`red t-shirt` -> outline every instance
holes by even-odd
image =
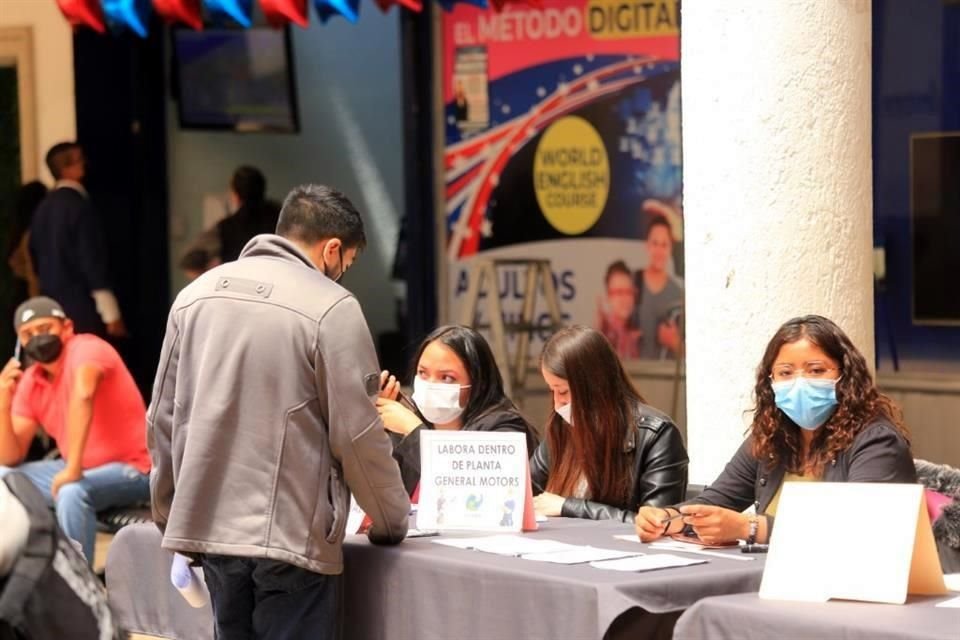
[[[127,463],[145,473],[149,472],[151,465],[146,445],[146,408],[137,386],[116,350],[107,342],[91,334],[79,334],[65,341],[62,366],[56,378],[51,381],[37,364],[27,369],[17,387],[13,402],[13,415],[34,420],[55,440],[62,456],[69,456],[67,421],[70,396],[78,369],[83,365],[96,364],[102,369],[103,375],[95,392],[91,426],[83,454],[82,467],[88,469],[113,462]]]

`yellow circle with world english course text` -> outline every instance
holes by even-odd
[[[579,235],[591,228],[599,219],[608,198],[610,182],[609,158],[602,139],[594,127],[586,120],[577,116],[567,116],[553,123],[542,136],[535,154],[533,172],[535,194],[542,213],[549,223],[558,231],[567,235]]]

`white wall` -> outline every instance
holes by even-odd
[[[368,247],[346,277],[343,283],[359,297],[373,334],[395,327],[393,293],[389,278],[403,203],[402,118],[399,30],[396,10],[384,15],[371,4],[365,6],[359,22],[354,25],[335,17],[323,26],[315,18],[307,31],[295,27],[293,44],[302,131],[297,135],[241,134],[179,130],[175,104],[169,101],[168,158],[171,222],[171,270],[175,292],[184,282],[176,264],[185,246],[201,230],[203,197],[212,193],[225,193],[230,175],[239,164],[257,165],[267,177],[269,194],[279,200],[294,186],[308,182],[329,184],[343,191],[361,211],[367,231]]]
[[[29,26],[32,30],[35,69],[36,117],[38,170],[42,180],[51,183],[52,179],[43,162],[46,151],[57,142],[76,139],[74,78],[73,69],[73,43],[71,27],[60,12],[54,0],[0,0],[0,28]]]

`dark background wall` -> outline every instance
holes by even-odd
[[[151,26],[149,39],[143,40],[131,35],[102,36],[86,30],[77,31],[74,40],[77,133],[88,160],[87,186],[101,219],[106,238],[114,286],[130,335],[128,339],[118,342],[118,346],[142,390],[148,395],[152,384],[169,306],[166,150],[163,56],[164,52],[164,30],[158,22]]]
[[[912,315],[913,277],[910,212],[910,136],[918,133],[960,130],[960,4],[941,0],[874,0],[873,17],[873,103],[875,244],[886,249],[887,283],[878,290],[876,307],[877,349],[882,370],[892,370],[891,345],[899,352],[902,370],[910,371],[960,371],[960,326],[923,326],[914,323]],[[960,252],[960,237],[944,237],[940,239],[955,254]],[[960,273],[943,273],[939,277],[955,281],[956,293],[960,297]],[[950,184],[946,187],[960,190],[960,184]]]

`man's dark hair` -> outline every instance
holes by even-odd
[[[311,245],[327,238],[338,238],[342,241],[344,248],[356,248],[361,251],[366,245],[363,222],[359,213],[347,197],[337,190],[321,185],[303,185],[295,188],[287,195],[280,213],[277,228],[277,234],[289,239]]]
[[[74,141],[56,143],[46,154],[45,161],[53,177],[57,180],[61,179],[63,170],[71,164],[70,152],[76,149],[81,149],[80,145]]]
[[[210,260],[209,254],[203,249],[192,249],[183,255],[179,263],[180,270],[203,272],[206,271]]]
[[[266,190],[266,179],[260,170],[251,166],[242,166],[236,169],[231,179],[231,187],[234,192],[242,203],[257,203],[265,200]]]

